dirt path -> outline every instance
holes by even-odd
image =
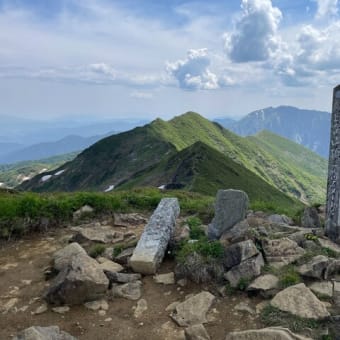
[[[64,314],[57,314],[50,309],[39,315],[32,314],[36,309],[43,304],[41,297],[48,283],[44,279],[43,270],[49,266],[52,252],[66,245],[66,236],[70,233],[67,228],[46,234],[30,236],[20,241],[3,244],[0,249],[0,308],[12,304],[12,308],[7,312],[0,314],[0,340],[9,339],[19,331],[33,325],[40,326],[58,325],[61,329],[83,340],[106,339],[147,339],[164,340],[177,339],[182,329],[175,324],[169,316],[169,312],[164,309],[173,302],[184,299],[186,295],[199,292],[209,288],[191,284],[183,288],[176,285],[166,285],[156,284],[151,276],[143,278],[143,291],[142,298],[148,302],[148,310],[137,320],[134,316],[134,307],[138,302],[119,298],[109,301],[109,308],[104,317],[95,312],[87,309],[83,306],[72,307],[70,311]],[[206,328],[212,339],[223,340],[228,331],[254,328],[258,328],[262,326],[257,316],[234,311],[233,306],[246,299],[246,295],[238,294],[231,297],[217,297],[209,316],[212,321],[206,324]],[[162,274],[173,270],[173,262],[165,261],[160,270]],[[261,300],[253,299],[248,302],[253,308]]]

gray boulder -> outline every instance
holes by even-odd
[[[68,305],[74,305],[81,304],[88,301],[98,300],[105,294],[109,285],[109,281],[97,262],[89,256],[80,253],[78,256],[73,256],[68,266],[65,267],[52,282],[45,295],[45,298],[48,303],[59,305],[67,304]]]
[[[111,292],[112,297],[121,297],[130,300],[138,300],[141,298],[142,292],[142,282],[140,281],[136,281],[132,282],[129,282],[125,284],[121,285],[113,285]]]
[[[115,262],[116,262],[122,265],[128,265],[130,259],[133,254],[135,247],[130,247],[125,249],[118,255],[113,258]]]
[[[65,332],[60,330],[58,326],[41,327],[39,326],[32,326],[22,331],[16,336],[12,339],[17,340],[76,340],[76,338]]]
[[[270,304],[275,307],[283,311],[288,312],[299,317],[309,319],[315,319],[317,320],[326,318],[330,315],[325,306],[312,292],[304,283],[301,283],[296,285],[289,287],[280,292],[271,300]]]
[[[180,212],[179,202],[177,198],[163,198],[160,202],[157,208],[151,217],[149,222],[145,228],[143,233],[138,243],[130,260],[130,265],[134,271],[144,274],[154,274],[162,261],[169,242],[175,228],[176,220]]]
[[[277,291],[279,284],[279,279],[275,276],[271,274],[267,274],[261,276],[257,278],[248,286],[247,290],[249,291],[258,292],[265,298],[267,298],[273,296]]]
[[[208,322],[207,317],[207,313],[215,299],[214,295],[208,292],[204,291],[187,299],[183,302],[176,305],[175,312],[171,316],[174,320],[179,326],[189,326],[198,324],[202,324]]]
[[[219,190],[216,197],[215,208],[215,215],[211,223],[208,228],[208,237],[211,239],[219,239],[221,235],[230,229],[236,224],[241,221],[245,219],[249,203],[248,197],[246,193],[242,191],[229,189],[231,190]]]
[[[87,215],[91,214],[95,211],[94,210],[91,206],[87,205],[85,205],[73,213],[73,219],[76,220],[80,219]]]
[[[292,225],[293,223],[293,222],[290,218],[285,215],[274,214],[269,216],[268,216],[267,220],[272,223],[277,224],[283,224]]]
[[[307,228],[321,228],[320,218],[319,217],[317,209],[314,207],[308,207],[304,209],[304,211],[303,215],[301,219],[301,226]]]
[[[295,261],[301,257],[305,254],[305,250],[297,245],[297,243],[290,239],[286,237],[279,239],[268,239],[263,241],[262,244],[263,250],[267,261],[272,265],[276,267],[281,267],[287,264],[289,264]]]
[[[81,247],[78,243],[74,242],[61,249],[53,254],[53,263],[54,267],[57,271],[61,271],[62,269],[70,264],[73,257],[81,255],[87,255],[86,251]]]
[[[327,257],[322,255],[318,255],[318,256],[313,257],[310,261],[305,264],[301,265],[298,269],[298,271],[302,276],[322,279],[330,261]]]
[[[253,279],[261,274],[261,269],[264,265],[264,261],[261,253],[257,255],[242,262],[239,265],[235,266],[225,274],[225,278],[227,279],[232,287],[237,287],[237,286],[241,279],[249,280]]]
[[[249,229],[249,224],[247,220],[246,219],[244,220],[239,222],[230,229],[223,233],[220,239],[221,242],[226,245],[231,244],[245,240],[247,233]]]
[[[242,331],[232,332],[228,334],[225,340],[312,340],[312,338],[308,338],[303,336],[292,333],[289,329],[280,327],[270,327],[268,328]]]
[[[223,262],[226,269],[229,269],[239,264],[247,259],[252,257],[258,254],[259,252],[254,243],[252,240],[248,240],[241,242],[237,243],[230,246],[225,249],[224,254]]]
[[[130,274],[128,273],[124,273],[105,271],[104,269],[104,271],[110,282],[111,283],[125,283],[134,282],[140,280],[141,280],[141,274],[137,273]]]
[[[196,324],[198,325],[193,325],[186,328],[185,331],[186,340],[210,340],[210,337],[205,328],[202,324]]]
[[[75,227],[71,229],[77,233],[72,237],[72,241],[80,243],[91,242],[107,244],[113,242],[117,233],[111,226],[102,226],[98,225],[100,226],[86,227]]]

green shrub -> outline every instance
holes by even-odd
[[[115,246],[113,249],[113,255],[112,253],[113,258],[114,258],[121,254],[124,249],[123,246],[117,245],[119,246]]]
[[[284,288],[297,284],[301,282],[301,278],[299,274],[295,269],[293,266],[289,266],[289,265],[282,268],[281,267],[279,282],[281,287]]]
[[[102,244],[96,244],[92,246],[91,247],[89,251],[89,255],[94,258],[95,258],[101,255],[105,252],[106,247]]]
[[[205,233],[203,228],[202,227],[202,221],[197,217],[189,217],[186,221],[190,229],[190,237],[191,239],[198,240],[205,236]]]
[[[245,278],[241,278],[238,283],[237,285],[237,289],[243,291],[245,291],[249,285],[250,284],[250,280]]]

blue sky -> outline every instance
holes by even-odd
[[[35,117],[90,116],[124,118],[169,118],[191,109],[211,118],[219,116],[239,117],[253,110],[270,106],[289,105],[330,111],[332,88],[340,82],[340,25],[338,0],[230,0],[200,1],[166,0],[0,0],[0,115]]]

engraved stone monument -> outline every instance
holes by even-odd
[[[333,97],[332,115],[331,126],[329,162],[328,175],[327,196],[326,217],[326,233],[331,240],[340,244],[340,85],[334,88]]]

